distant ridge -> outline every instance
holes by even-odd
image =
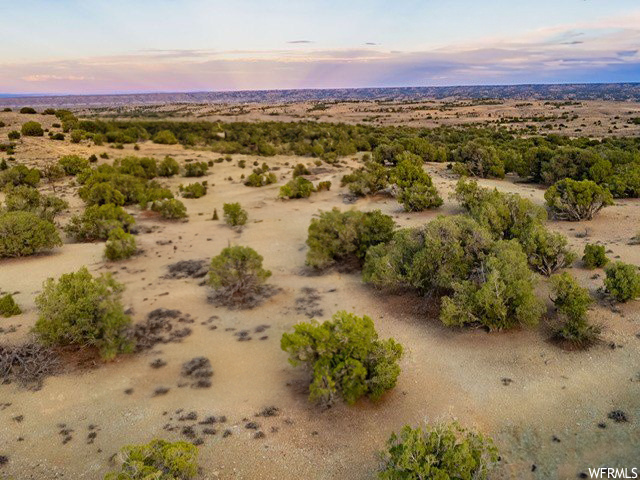
[[[332,101],[400,99],[409,100],[455,98],[529,99],[548,100],[597,100],[640,101],[640,83],[595,83],[593,84],[550,84],[420,87],[328,89],[272,90],[205,92],[118,94],[96,95],[48,95],[44,96],[30,95],[15,96],[8,94],[0,94],[0,106],[15,106],[100,107],[124,105],[147,105],[171,103],[285,103],[305,101]]]

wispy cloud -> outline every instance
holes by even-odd
[[[511,83],[601,81],[631,81],[640,79],[640,13],[636,12],[622,18],[605,18],[598,22],[557,26],[525,33],[519,37],[479,39],[473,43],[455,44],[417,51],[386,50],[373,42],[365,42],[366,47],[334,49],[312,48],[312,40],[292,40],[286,43],[303,46],[276,50],[152,49],[138,51],[127,55],[102,56],[35,63],[0,64],[0,85],[8,91],[25,91],[24,81],[29,82],[34,91],[69,93],[104,93],[112,91],[162,91],[337,87]]]

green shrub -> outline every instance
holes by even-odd
[[[22,107],[19,112],[22,114],[35,114],[37,113],[35,109],[31,107]]]
[[[610,260],[606,257],[606,251],[605,247],[601,245],[591,244],[586,244],[584,250],[582,260],[585,264],[586,268],[591,269],[604,267]]]
[[[53,195],[41,195],[37,189],[25,185],[16,187],[8,187],[5,191],[5,209],[8,211],[25,211],[33,213],[37,215],[44,220],[51,222],[56,218],[54,217],[69,207],[68,202]]]
[[[20,211],[0,213],[0,258],[5,257],[18,257],[31,255],[42,251],[49,250],[57,246],[61,246],[62,242],[58,233],[53,223],[42,219],[32,212]]]
[[[505,167],[503,161],[501,160],[495,147],[490,145],[486,145],[477,140],[473,140],[466,143],[452,152],[454,161],[458,163],[457,173],[484,178],[503,178],[505,175]]]
[[[131,234],[126,232],[121,228],[115,228],[109,232],[109,235],[105,245],[105,250],[104,255],[108,260],[115,261],[129,258],[135,254],[137,250],[136,241],[135,237]]]
[[[170,145],[177,144],[178,141],[174,134],[169,130],[161,130],[153,136],[152,142],[159,144],[166,144]]]
[[[11,141],[20,139],[21,135],[21,133],[15,130],[8,132],[8,139],[11,140]]]
[[[34,136],[38,137],[40,136],[44,136],[44,131],[40,123],[33,121],[29,121],[22,125],[21,130],[21,134],[24,136]]]
[[[206,175],[208,170],[208,164],[205,162],[193,162],[185,164],[185,168],[184,177],[200,177]]]
[[[577,256],[567,245],[567,238],[563,235],[556,232],[552,232],[542,225],[536,225],[531,229],[526,237],[521,242],[528,259],[529,265],[535,270],[544,275],[548,276],[562,268],[569,267],[576,260]]]
[[[20,164],[0,172],[0,187],[4,187],[8,185],[18,186],[23,185],[34,187],[38,185],[41,176],[39,170],[35,168],[31,169],[24,165]]]
[[[231,226],[241,226],[246,224],[248,217],[247,211],[242,208],[240,203],[227,203],[223,204],[223,208],[224,218],[226,223]]]
[[[395,224],[391,217],[383,214],[378,210],[370,212],[362,212],[355,210],[340,212],[336,207],[330,211],[321,212],[317,218],[312,219],[308,231],[308,238],[306,242],[309,248],[306,258],[306,264],[316,268],[325,268],[337,262],[347,262],[354,259],[362,263],[369,248],[388,241],[392,238]]]
[[[538,206],[516,194],[508,194],[499,192],[495,189],[480,188],[476,181],[468,181],[461,179],[456,186],[455,197],[472,218],[489,230],[495,239],[511,239],[515,238],[521,240],[527,237],[534,226],[541,224],[546,220],[547,216],[544,208]]]
[[[51,278],[44,283],[42,292],[36,299],[36,304],[41,312],[33,330],[45,345],[72,345],[82,347],[96,347],[105,360],[114,358],[118,353],[131,351],[133,345],[126,331],[132,322],[124,312],[120,299],[123,286],[114,280],[109,273],[94,278],[84,266],[79,271],[62,275],[57,281]]]
[[[193,443],[180,441],[171,443],[161,439],[154,439],[147,445],[133,445],[125,446],[121,452],[123,463],[119,471],[107,473],[104,480],[186,480],[194,478],[198,472],[197,458],[198,452],[197,448]]]
[[[166,199],[153,202],[151,209],[156,212],[160,213],[162,217],[169,220],[173,220],[182,219],[187,217],[187,211],[185,205],[180,201],[176,199]]]
[[[566,341],[575,346],[581,348],[587,347],[597,340],[601,328],[588,324],[587,311],[593,301],[587,289],[581,287],[575,279],[567,272],[551,276],[551,282],[553,295],[552,300],[561,318],[561,324],[554,329],[554,337],[560,340]]]
[[[271,276],[271,272],[262,268],[263,257],[250,247],[238,246],[231,246],[222,250],[220,254],[212,259],[209,274],[209,284],[214,288],[217,300],[224,304],[231,306],[241,306],[251,302],[256,295],[260,293],[267,279]]]
[[[73,130],[70,135],[71,144],[72,143],[80,143],[83,138],[84,134],[81,130]]]
[[[158,168],[156,160],[152,158],[129,156],[114,162],[114,166],[120,174],[130,175],[141,178],[148,179],[152,179],[158,176]]]
[[[535,295],[533,274],[528,267],[526,257],[519,243],[515,240],[496,242],[490,252],[480,264],[479,268],[469,280],[462,280],[453,284],[453,295],[443,297],[440,318],[446,326],[462,326],[468,324],[479,324],[493,330],[501,330],[521,326],[532,326],[537,324],[542,313],[542,305]]]
[[[196,183],[189,184],[185,186],[181,185],[179,186],[179,190],[183,198],[193,198],[195,199],[200,198],[206,194],[207,190],[207,186],[203,183],[196,182]]]
[[[545,193],[546,204],[556,219],[574,221],[587,220],[591,220],[595,214],[605,207],[613,204],[612,194],[606,189],[590,180],[576,181],[570,178],[565,178],[552,185]]]
[[[469,278],[489,251],[493,243],[491,236],[488,231],[472,219],[462,215],[439,216],[421,228],[407,228],[397,231],[390,242],[370,248],[367,253],[363,270],[363,280],[380,287],[412,287],[423,293],[434,291],[439,292],[450,292],[453,284]]]
[[[126,212],[122,207],[111,204],[105,204],[103,205],[93,205],[86,208],[82,215],[75,215],[65,227],[65,232],[76,240],[83,242],[89,242],[97,240],[107,240],[111,231],[118,228],[128,231],[131,225],[135,223],[133,217]]]
[[[158,175],[164,177],[171,177],[178,174],[180,170],[178,162],[174,159],[172,157],[166,156],[160,163],[158,167]]]
[[[293,178],[304,175],[310,175],[310,171],[308,169],[304,164],[300,163],[298,163],[293,169]]]
[[[320,181],[317,186],[316,189],[316,191],[320,192],[321,191],[330,191],[331,185],[331,181]]]
[[[308,198],[315,189],[313,183],[306,179],[302,177],[297,177],[286,184],[281,187],[279,195],[282,198],[287,198],[291,199],[298,198]]]
[[[253,170],[255,171],[248,176],[244,184],[247,186],[256,187],[260,187],[271,184],[277,182],[277,178],[275,174],[271,173],[267,173],[260,171]]]
[[[89,168],[89,162],[88,160],[77,155],[68,155],[60,158],[58,163],[64,170],[65,174],[74,176],[78,174],[84,170]]]
[[[618,302],[625,302],[636,298],[640,296],[640,273],[635,265],[628,264],[619,261],[608,264],[605,268],[606,277],[604,281],[606,292]]]
[[[389,183],[389,170],[382,164],[372,161],[367,161],[364,166],[350,174],[344,175],[341,180],[341,186],[348,186],[350,193],[357,196],[362,196],[373,195],[387,187]]]
[[[403,205],[405,210],[410,212],[421,211],[431,208],[436,208],[442,205],[443,201],[434,185],[430,176],[422,168],[423,163],[421,158],[408,152],[405,152],[398,156],[398,163],[394,169],[391,177],[393,182],[397,185],[399,191],[397,197],[398,201]]]
[[[52,135],[51,134],[51,139],[55,141],[64,141],[65,139],[65,135],[62,133],[59,132]]]
[[[382,465],[377,478],[384,480],[415,480],[419,479],[450,480],[486,480],[489,476],[490,470],[499,460],[498,452],[492,440],[479,433],[464,429],[456,422],[414,428],[405,425],[397,436],[394,432],[387,442],[386,450],[382,454]]]
[[[289,354],[289,361],[293,366],[304,365],[314,374],[310,386],[309,401],[318,401],[327,405],[333,404],[338,396],[351,405],[364,395],[376,401],[388,390],[395,387],[400,370],[398,363],[404,348],[393,339],[379,341],[372,319],[366,316],[360,317],[345,311],[339,311],[331,319],[320,324],[316,322],[296,324],[293,333],[282,334],[281,348]]]
[[[1,314],[4,318],[19,315],[23,312],[22,311],[15,301],[11,294],[6,294],[0,298],[0,316]]]

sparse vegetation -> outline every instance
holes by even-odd
[[[206,182],[194,182],[196,183],[189,184],[185,186],[181,185],[179,187],[179,191],[183,198],[191,198],[195,199],[203,197],[207,192],[207,187]]]
[[[302,177],[296,177],[280,188],[279,196],[282,198],[294,199],[299,198],[308,198],[315,190],[313,183],[306,179]]]
[[[282,334],[281,348],[289,354],[289,361],[293,366],[304,365],[314,374],[309,388],[310,392],[309,399],[329,406],[339,397],[351,405],[361,397],[366,396],[374,400],[378,399],[388,390],[394,387],[400,372],[400,367],[397,363],[402,354],[404,348],[393,339],[379,340],[372,319],[366,316],[360,317],[345,311],[340,311],[333,316],[332,320],[321,323],[301,323],[294,326],[294,332]]]
[[[171,177],[180,173],[180,168],[178,162],[170,156],[166,156],[160,163],[158,166],[158,175],[164,177]]]
[[[65,174],[74,176],[80,173],[84,170],[89,168],[90,165],[88,160],[77,155],[68,155],[60,158],[59,163],[63,170],[64,170]]]
[[[23,124],[21,128],[21,132],[22,136],[28,136],[39,137],[44,136],[44,131],[40,123],[34,121],[30,121]]]
[[[107,240],[112,230],[120,228],[127,232],[131,225],[135,223],[133,217],[126,212],[123,208],[112,204],[106,204],[104,205],[93,205],[86,208],[82,215],[75,215],[65,227],[65,232],[77,241],[84,242],[89,242],[97,240]]]
[[[151,209],[154,211],[159,213],[164,219],[173,220],[183,219],[188,217],[187,211],[185,205],[180,201],[176,199],[162,199],[164,200],[153,201]]]

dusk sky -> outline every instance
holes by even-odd
[[[183,0],[26,0],[18,1],[0,0],[0,93],[104,93],[198,91],[259,89],[362,87],[640,81],[640,0],[395,0],[315,0],[241,0],[225,1]]]

